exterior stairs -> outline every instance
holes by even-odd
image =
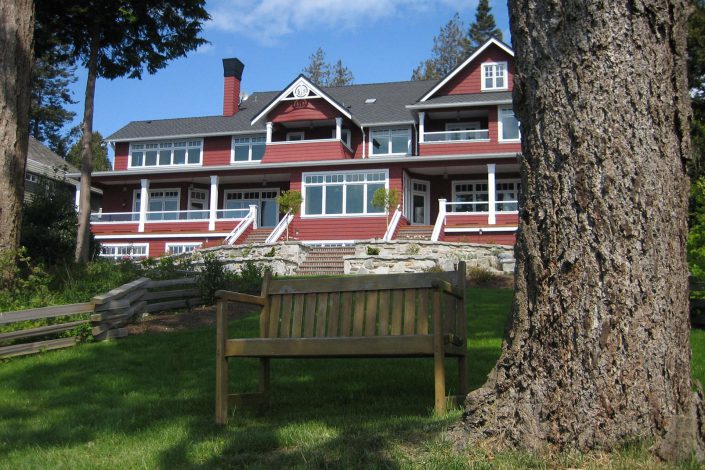
[[[244,240],[243,244],[263,244],[271,233],[273,228],[261,228],[259,229],[251,230],[249,234],[245,240]]]
[[[434,226],[416,225],[399,226],[399,230],[396,239],[399,240],[430,240],[433,232]]]
[[[339,247],[311,247],[306,259],[302,262],[297,271],[297,275],[337,275],[344,274],[344,257],[354,255],[355,251],[354,247],[341,246]]]

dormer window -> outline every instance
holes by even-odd
[[[481,90],[502,90],[508,88],[507,71],[507,62],[498,62],[494,63],[482,63],[482,70],[483,77]]]
[[[410,154],[411,146],[411,132],[409,128],[389,128],[385,129],[374,129],[371,131],[370,144],[370,155],[405,154]]]
[[[135,143],[131,144],[130,157],[128,168],[163,166],[200,165],[202,161],[202,140],[195,141],[155,142],[145,143]]]

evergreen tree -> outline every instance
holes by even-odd
[[[35,59],[31,82],[30,111],[30,134],[38,140],[44,143],[52,150],[63,157],[66,157],[66,150],[69,144],[70,135],[62,132],[64,126],[75,117],[75,113],[66,109],[66,105],[75,104],[68,86],[76,81],[75,73],[75,66],[59,58],[66,53],[49,48],[42,56]]]
[[[107,146],[103,139],[101,133],[96,131],[92,133],[91,140],[91,145],[93,169],[95,171],[108,171],[112,169],[108,156]],[[78,168],[81,168],[81,156],[82,150],[80,140],[75,142],[68,152],[67,161],[72,165]]]
[[[705,0],[692,0],[693,8],[689,20],[688,49],[688,69],[689,87],[691,91],[693,115],[691,131],[692,147],[692,157],[689,163],[689,173],[692,178],[702,177],[705,170]]]
[[[353,84],[354,78],[352,72],[348,68],[343,65],[342,60],[339,59],[333,67],[332,67],[330,79],[327,86],[344,86]]]
[[[309,58],[309,64],[303,69],[302,73],[313,83],[319,86],[326,86],[330,78],[330,65],[326,62],[325,53],[320,46]]]
[[[476,9],[475,20],[470,26],[468,32],[468,42],[470,50],[475,50],[493,37],[499,40],[504,39],[500,29],[496,27],[495,19],[491,13],[491,8],[489,4],[489,0],[480,0]]]
[[[422,80],[437,79],[446,75],[464,60],[468,46],[468,40],[464,33],[465,25],[457,12],[446,25],[442,27],[438,35],[434,37],[434,44],[432,50],[432,57],[426,61],[421,62],[419,66],[412,72],[412,80]]]

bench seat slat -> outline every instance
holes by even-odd
[[[275,358],[298,357],[357,357],[402,356],[433,356],[433,336],[415,336],[326,338],[266,339],[253,338],[228,340],[226,346],[226,356],[249,357],[271,357]]]
[[[379,293],[379,321],[378,336],[385,336],[389,335],[390,317],[389,307],[390,305],[390,292],[386,290]]]
[[[315,337],[324,337],[326,330],[326,319],[328,311],[329,295],[330,294],[324,293],[318,295],[318,303],[315,312]],[[330,308],[335,310],[339,307],[332,303]],[[313,336],[314,329],[312,323],[311,328],[311,336]]]
[[[425,335],[429,333],[429,304],[428,300],[429,296],[429,289],[423,289],[419,291],[419,305],[417,323],[417,334],[421,335]]]
[[[354,308],[353,331],[352,336],[361,336],[363,335],[365,299],[365,292],[355,292],[354,297]]]
[[[279,336],[280,320],[281,300],[281,296],[277,295],[276,296],[272,296],[269,305],[268,316],[269,314],[269,320],[268,337],[275,338]]]
[[[326,336],[331,337],[337,337],[339,334],[339,316],[341,309],[340,297],[340,293],[332,293],[329,295],[330,299],[330,305],[332,306],[328,314],[327,328],[326,332]]]
[[[403,310],[403,299],[404,295],[403,290],[398,289],[393,291],[391,299],[392,303],[392,313],[391,320],[392,318],[391,329],[391,335],[396,336],[400,335],[402,330]]]
[[[341,327],[339,335],[344,337],[346,336],[350,336],[351,332],[352,320],[352,292],[345,292],[341,294],[341,299],[340,303],[341,307],[340,312],[340,317]]]

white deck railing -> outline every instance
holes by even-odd
[[[399,222],[401,218],[401,206],[397,205],[396,209],[389,224],[385,233],[382,240],[385,241],[390,241],[394,235],[396,231]]]
[[[424,132],[423,137],[424,135],[423,143],[435,142],[456,142],[479,141],[489,141],[489,129],[480,129],[478,130],[444,131],[440,132]]]
[[[229,244],[234,244],[244,233],[248,227],[253,226],[253,230],[257,228],[257,205],[249,205],[249,212],[230,233],[224,240]]]
[[[509,200],[497,201],[492,204],[488,201],[465,201],[449,202],[444,199],[439,199],[439,207],[438,216],[435,223],[431,238],[432,241],[438,241],[443,228],[448,222],[448,218],[456,216],[479,215],[487,215],[487,225],[496,225],[496,214],[517,214],[518,201],[514,200]]]
[[[287,228],[295,216],[289,210],[282,218],[275,227],[265,241],[266,244],[276,243]]]

